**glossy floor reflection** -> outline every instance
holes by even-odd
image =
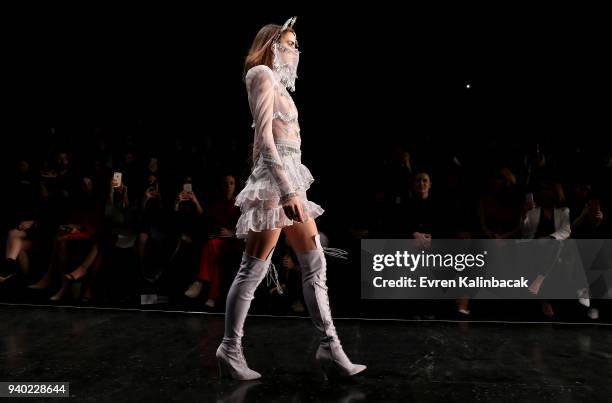
[[[71,396],[78,402],[99,401],[256,402],[445,401],[608,401],[612,395],[612,326],[604,325],[398,321],[335,320],[345,351],[355,362],[367,364],[369,369],[349,381],[325,383],[314,365],[316,338],[311,321],[303,318],[248,317],[244,342],[245,354],[251,367],[264,375],[260,381],[244,382],[218,378],[214,352],[222,336],[223,315],[210,314],[81,308],[0,305],[0,381],[69,381]]]

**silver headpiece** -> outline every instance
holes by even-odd
[[[295,23],[297,17],[294,16],[286,21],[272,43],[272,48],[274,56],[273,61],[273,69],[277,74],[282,84],[289,90],[293,92],[295,91],[295,81],[297,77],[297,68],[299,61],[299,56],[300,52],[296,49],[287,47],[280,43],[282,35],[287,29],[292,28]]]

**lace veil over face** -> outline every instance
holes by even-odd
[[[282,35],[286,32],[288,28],[292,28],[297,17],[293,17],[287,20],[274,40],[272,44],[273,58],[273,69],[282,84],[289,90],[293,92],[295,91],[295,83],[297,76],[297,70],[299,62],[299,58],[300,52],[296,49],[291,48],[284,45],[281,42]]]

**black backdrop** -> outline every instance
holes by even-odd
[[[241,76],[243,58],[258,28],[269,22],[282,23],[295,12],[298,16],[296,27],[302,53],[295,99],[301,114],[303,160],[317,179],[309,197],[326,208],[328,218],[344,214],[348,196],[364,185],[371,187],[379,178],[372,175],[383,150],[399,141],[432,159],[457,153],[492,159],[542,143],[549,148],[577,144],[595,157],[609,146],[610,71],[608,34],[600,10],[578,10],[556,6],[534,11],[532,7],[495,9],[459,6],[429,10],[352,7],[331,11],[328,5],[311,12],[277,10],[272,3],[268,14],[236,11],[243,6],[228,4],[227,10],[178,6],[90,9],[77,8],[12,10],[3,12],[1,96],[3,100],[2,162],[4,166],[25,149],[48,143],[51,127],[68,144],[81,144],[99,126],[112,129],[117,135],[135,134],[141,140],[212,137],[226,139],[247,146],[252,137],[251,122]],[[355,275],[355,287],[347,286],[356,301],[359,281]],[[380,315],[385,302],[370,305]],[[563,161],[573,167],[580,161]]]
[[[610,85],[605,26],[599,19],[597,10],[549,9],[487,9],[482,7],[397,10],[381,7],[375,9],[354,7],[330,11],[328,6],[298,15],[296,28],[302,52],[295,100],[300,110],[304,160],[318,180],[313,192],[323,194],[322,189],[338,189],[339,183],[354,188],[371,170],[374,157],[395,141],[421,146],[432,159],[450,153],[483,153],[522,149],[537,141],[556,147],[562,135],[598,153],[607,133]],[[6,164],[18,149],[36,144],[49,135],[52,126],[63,139],[77,143],[90,134],[93,126],[114,127],[119,134],[136,134],[142,139],[210,136],[233,140],[246,147],[252,138],[251,123],[241,76],[243,58],[258,28],[269,22],[282,23],[291,13],[257,14],[244,9],[240,15],[233,10],[160,6],[155,8],[21,10],[5,12],[2,91],[5,118],[2,126]],[[331,204],[338,193],[326,194]]]

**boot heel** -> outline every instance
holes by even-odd
[[[348,378],[348,376],[338,365],[331,361],[323,360],[319,362],[319,363],[323,376],[324,381],[339,381],[343,379]]]
[[[231,375],[227,368],[225,366],[221,359],[217,358],[219,374],[219,378],[222,378],[227,376],[231,377]]]

